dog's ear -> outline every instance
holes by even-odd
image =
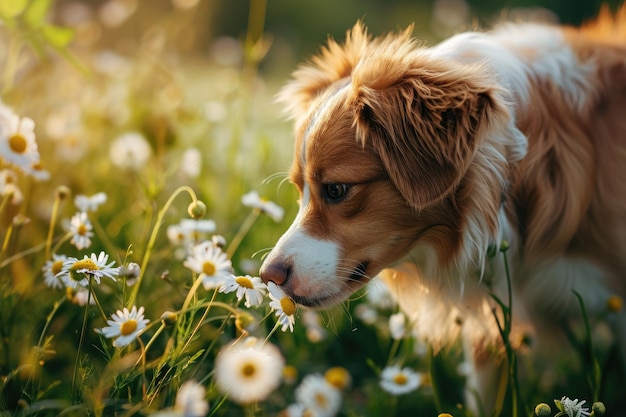
[[[309,62],[299,67],[292,75],[292,79],[278,94],[277,101],[284,105],[287,112],[293,119],[305,115],[312,100],[325,88],[337,81],[350,75],[355,65],[359,61],[367,47],[369,38],[367,30],[359,20],[347,33],[345,41],[342,45],[332,39],[328,40],[327,44],[318,55],[314,56]]]
[[[444,198],[457,186],[469,167],[485,130],[493,117],[506,112],[499,102],[497,90],[471,72],[480,71],[478,67],[461,69],[426,56],[421,57],[410,50],[402,50],[397,45],[395,51],[402,53],[385,56],[370,56],[361,62],[353,74],[352,104],[355,110],[355,123],[358,141],[370,144],[380,156],[391,180],[409,204],[419,210]],[[391,48],[375,48],[388,52]]]

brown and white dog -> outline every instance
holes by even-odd
[[[320,54],[294,72],[292,81],[282,90],[280,98],[295,121],[295,154],[289,177],[300,193],[298,216],[264,261],[260,274],[264,281],[274,281],[297,303],[321,308],[341,302],[376,275],[382,276],[422,335],[437,346],[460,334],[475,368],[468,382],[489,403],[493,397],[498,359],[485,354],[499,339],[491,293],[506,301],[508,291],[502,256],[488,257],[488,251],[505,240],[511,245],[507,253],[511,269],[514,329],[534,334],[539,342],[568,320],[581,320],[580,306],[572,291],[580,292],[589,315],[605,314],[610,296],[626,297],[626,6],[613,15],[605,9],[596,20],[580,28],[532,24],[505,24],[488,33],[461,33],[431,48],[412,39],[409,30],[373,39],[359,22],[349,31],[343,45],[331,40]],[[618,311],[607,316],[618,344],[626,360],[626,313]]]

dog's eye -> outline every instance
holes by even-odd
[[[334,183],[324,184],[324,194],[326,199],[330,202],[338,202],[345,197],[348,187],[346,184]]]

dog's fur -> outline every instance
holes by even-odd
[[[295,121],[295,155],[289,177],[301,193],[297,217],[263,263],[261,278],[278,283],[296,302],[309,306],[327,306],[341,301],[377,274],[386,280],[401,305],[426,339],[438,346],[461,333],[476,369],[468,383],[481,392],[486,402],[493,397],[494,360],[485,355],[486,346],[499,344],[492,293],[506,301],[508,291],[502,256],[488,257],[489,249],[507,241],[512,283],[514,329],[542,341],[566,320],[580,320],[580,308],[573,291],[580,293],[590,315],[605,314],[609,297],[626,295],[626,6],[613,15],[605,8],[596,20],[580,28],[529,24],[505,24],[488,33],[461,33],[434,47],[425,47],[410,37],[411,30],[372,39],[358,22],[341,45],[332,41],[309,63],[298,69],[279,97]],[[621,312],[609,314],[615,337],[626,360],[626,314]]]

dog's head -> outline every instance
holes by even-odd
[[[310,306],[327,306],[343,300],[383,269],[404,257],[419,241],[434,248],[438,264],[452,261],[463,248],[468,215],[475,192],[485,193],[486,209],[496,214],[500,201],[501,185],[498,180],[477,186],[473,178],[482,174],[472,167],[487,132],[496,121],[501,124],[508,118],[497,88],[492,86],[481,67],[459,65],[433,56],[409,37],[411,28],[400,34],[371,39],[358,23],[348,34],[343,46],[332,41],[310,64],[299,69],[279,97],[295,120],[295,154],[289,177],[300,193],[299,210],[294,221],[265,260],[260,273],[263,280],[276,282],[298,303]],[[504,166],[505,145],[493,144],[499,157],[498,167]],[[489,216],[495,230],[496,218]]]

